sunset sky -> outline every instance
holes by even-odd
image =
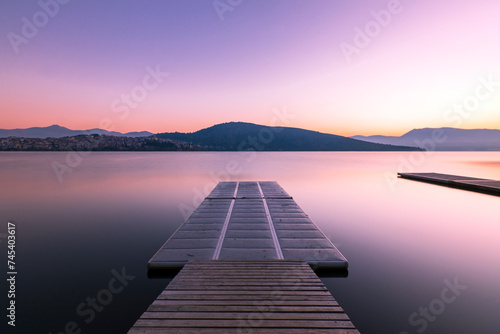
[[[414,128],[447,126],[465,128],[500,128],[500,3],[496,0],[433,1],[429,0],[349,0],[220,0],[78,1],[74,0],[0,1],[0,128],[9,129],[57,124],[73,129],[102,128],[103,121],[117,131],[195,131],[221,122],[242,121],[270,125],[284,125],[349,136],[379,134],[400,135]],[[290,114],[286,122],[276,119],[276,110]]]

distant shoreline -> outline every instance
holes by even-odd
[[[138,132],[123,134],[100,129],[82,130],[72,130],[56,125],[45,128],[36,128],[13,130],[0,130],[0,151],[7,151],[423,151],[413,145],[391,145],[375,143],[350,138],[337,135],[297,128],[277,126],[270,126],[241,122],[229,122],[219,124],[191,133],[184,133],[176,132],[153,134],[145,132]]]
[[[271,140],[262,137],[262,128],[257,134],[240,131],[234,131],[226,134],[218,130],[216,135],[209,135],[202,138],[191,137],[187,134],[162,134],[145,137],[130,137],[94,134],[63,137],[36,138],[14,137],[0,138],[0,151],[9,152],[17,151],[26,152],[69,152],[73,151],[92,152],[143,152],[186,151],[236,152],[241,151],[296,152],[300,151],[309,152],[364,151],[368,152],[377,151],[426,151],[421,148],[368,143],[338,136],[320,134],[303,130],[308,135],[312,133],[313,138],[294,133],[283,139],[276,139],[277,136],[268,127],[264,127],[268,132],[272,135]],[[218,138],[223,133],[224,139]],[[279,133],[286,131],[280,129]]]

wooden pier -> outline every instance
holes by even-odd
[[[191,259],[257,260],[261,259],[298,259],[306,261],[316,269],[326,271],[346,270],[348,265],[347,260],[295,202],[292,197],[275,182],[220,182],[193,213],[148,262],[149,273],[171,269],[180,269]]]
[[[398,176],[402,178],[419,181],[435,184],[466,190],[500,196],[500,181],[494,180],[470,177],[435,173],[398,173]]]
[[[234,333],[253,333],[257,334],[270,333],[296,334],[313,333],[352,334],[359,333],[345,313],[307,263],[303,261],[281,260],[193,260],[188,263],[157,298],[127,334],[190,333],[211,333],[215,334]]]
[[[319,333],[348,334],[358,333],[349,318],[315,273],[324,273],[334,276],[346,276],[348,264],[347,260],[286,192],[275,182],[220,182],[193,213],[177,230],[148,262],[148,274],[160,275],[165,271],[178,273],[130,330],[128,334],[179,333]]]

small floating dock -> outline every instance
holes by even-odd
[[[494,180],[470,177],[435,173],[398,173],[398,177],[440,185],[477,192],[500,196],[500,181]]]
[[[163,270],[179,270],[191,259],[216,260],[275,260],[285,259],[302,260],[314,266],[315,270],[324,271],[346,270],[348,266],[347,260],[332,243],[300,208],[289,194],[277,182],[220,182],[193,213],[148,262],[148,270],[151,275]]]
[[[193,260],[188,262],[180,272],[152,304],[130,330],[127,334],[190,333],[211,333],[215,334],[226,333],[271,333],[302,334],[306,333],[359,334],[347,315],[306,262],[298,260]]]
[[[148,263],[148,274],[161,277],[163,272],[176,273],[172,281],[136,322],[128,334],[176,333],[253,333],[257,334],[272,333],[302,334],[306,333],[359,334],[349,318],[318,277],[317,272],[332,276],[346,276],[348,264],[346,259],[332,243],[298,206],[290,195],[275,182],[220,182],[193,213],[164,244]]]

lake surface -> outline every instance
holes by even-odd
[[[125,333],[167,284],[169,279],[147,279],[146,263],[219,180],[275,180],[285,189],[349,260],[348,278],[323,278],[324,283],[362,333],[500,333],[500,197],[481,194],[396,178],[396,171],[434,172],[500,179],[500,153],[440,152],[354,153],[320,152],[261,152],[257,153],[221,152],[92,153],[80,158],[69,153],[5,153],[0,153],[0,247],[5,261],[7,256],[7,221],[15,223],[17,239],[16,250],[16,326],[12,333],[63,333],[78,330],[82,333]],[[4,278],[1,293],[5,296],[8,288]],[[58,167],[59,178],[52,167]]]

